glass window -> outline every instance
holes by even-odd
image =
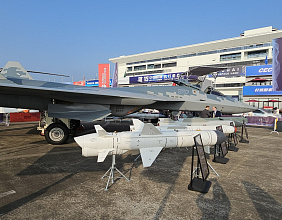
[[[145,70],[146,70],[146,65],[142,65],[138,66],[134,66],[134,71]]]
[[[241,53],[235,53],[233,54],[228,54],[220,55],[220,61],[225,61],[236,60],[240,60],[241,58]]]
[[[163,69],[164,68],[177,66],[177,62],[172,62],[174,63],[166,63],[162,64]]]
[[[132,67],[127,67],[127,71],[132,71]]]
[[[248,53],[247,57],[250,58],[265,57],[266,57],[267,53],[267,50],[261,50],[257,51],[252,51],[248,52]]]

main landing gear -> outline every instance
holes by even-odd
[[[78,120],[69,119],[57,118],[48,117],[47,113],[43,113],[40,120],[39,125],[36,129],[41,131],[41,135],[44,136],[47,142],[53,145],[59,145],[64,144],[68,140],[69,136],[74,135],[76,130],[80,125],[80,121]]]

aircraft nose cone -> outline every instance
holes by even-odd
[[[217,143],[215,144],[220,144],[224,142],[226,139],[226,137],[224,133],[220,131],[215,130],[217,131],[215,131],[217,135]]]

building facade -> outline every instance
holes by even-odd
[[[171,81],[179,77],[181,73],[185,72],[198,66],[209,66],[226,67],[226,70],[218,74],[218,78],[209,77],[214,83],[216,88],[226,95],[230,95],[242,101],[243,86],[245,86],[246,81],[245,66],[251,66],[262,65],[266,63],[272,64],[272,41],[273,39],[282,37],[282,30],[275,29],[271,26],[257,29],[247,30],[238,37],[185,46],[137,54],[108,59],[114,63],[118,63],[118,68],[119,78],[118,82],[119,86],[149,86],[157,84],[160,85],[172,85]]]

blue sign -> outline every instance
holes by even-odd
[[[85,86],[93,86],[98,87],[99,85],[99,80],[89,80],[85,82]],[[110,79],[110,87],[112,84],[112,79]]]
[[[234,66],[236,67],[231,67],[226,69],[222,71],[219,71],[216,76],[217,77],[226,77],[230,78],[242,76],[245,76],[245,66]],[[206,76],[209,78],[213,78],[214,76],[210,74]]]
[[[179,79],[182,73],[169,73],[167,74],[162,74],[150,75],[142,76],[130,77],[129,82],[130,84],[139,83],[147,83],[162,82],[171,81]]]
[[[244,86],[243,89],[243,96],[256,96],[265,95],[269,96],[274,95],[282,95],[282,91],[273,91],[272,85],[266,85],[262,86]]]
[[[268,75],[272,75],[272,65],[262,65],[258,66],[247,66],[246,69],[246,74],[247,78],[249,76],[257,76]]]

